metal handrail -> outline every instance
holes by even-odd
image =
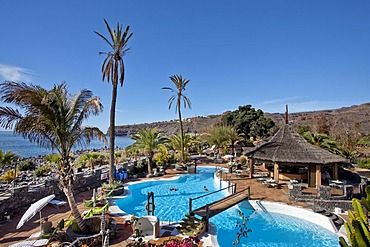
[[[192,200],[196,200],[209,195],[219,192],[226,189],[230,189],[229,188],[234,186],[235,185],[230,185],[222,189],[208,193],[204,195],[200,196],[196,198],[191,198]]]

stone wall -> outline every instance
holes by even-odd
[[[359,170],[355,172],[359,173],[358,174],[358,175],[368,178],[370,178],[370,170]]]
[[[335,208],[341,208],[343,212],[349,209],[352,209],[352,204],[351,199],[353,198],[354,190],[353,185],[347,185],[343,187],[344,194],[341,196],[331,196],[331,188],[328,186],[319,186],[317,195],[311,194],[302,194],[302,186],[298,184],[294,184],[292,189],[289,190],[289,196],[292,201],[303,202],[310,206],[314,211],[319,210],[325,209],[325,210],[333,212]]]
[[[18,187],[11,189],[9,197],[5,197],[0,199],[0,215],[4,215],[6,211],[8,215],[12,216],[12,215],[24,213],[31,204],[48,195],[55,194],[55,199],[66,200],[64,193],[60,190],[57,180],[47,180],[44,184],[37,187],[25,186]],[[102,173],[102,169],[96,169],[94,174],[77,173],[75,174],[73,190],[74,190],[75,194],[94,188],[100,187],[102,183],[101,177]]]

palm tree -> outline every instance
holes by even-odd
[[[141,150],[136,146],[130,145],[125,148],[126,153],[130,158],[133,157],[135,162],[138,158],[141,154]]]
[[[0,166],[6,167],[10,166],[15,162],[19,159],[20,159],[20,156],[19,156],[13,152],[12,151],[8,151],[4,153],[3,150],[0,150]],[[16,163],[15,163],[14,172],[14,179],[16,179],[17,173]]]
[[[2,150],[0,150],[0,166],[2,166],[6,167],[11,165],[12,163],[20,158],[20,156],[19,156],[13,152],[12,151],[8,151],[4,153],[4,151]]]
[[[216,125],[207,129],[205,134],[204,132],[204,134],[200,136],[200,138],[208,143],[208,144],[213,145],[216,147],[217,147],[219,153],[220,153],[220,149],[226,149],[227,144],[230,140],[229,138],[227,129],[222,125]]]
[[[101,154],[100,153],[92,152],[93,153],[88,153],[84,154],[81,158],[81,160],[89,163],[90,164],[90,168],[92,172],[94,172],[95,166],[95,165],[101,156]]]
[[[235,145],[239,142],[245,140],[244,135],[245,134],[239,134],[236,130],[236,129],[230,126],[221,126],[223,127],[220,127],[225,129],[225,134],[229,142],[230,147],[231,146],[233,156],[235,153]]]
[[[320,133],[304,132],[303,135],[304,138],[310,143],[316,146],[321,147],[325,141],[326,141],[330,138],[325,134]]]
[[[303,133],[303,137],[310,143],[316,146],[323,148],[332,153],[340,155],[343,155],[343,149],[339,144],[339,143],[331,139],[328,135],[320,133],[316,133],[307,132]]]
[[[181,154],[181,147],[183,146],[180,144],[183,143],[184,150],[183,161],[187,161],[189,156],[189,151],[191,147],[195,144],[200,143],[196,139],[191,136],[187,134],[184,134],[184,137],[183,142],[181,142],[181,133],[178,133],[178,134],[170,136],[168,139],[169,139],[169,144],[172,149],[172,150],[179,151],[180,151]]]
[[[152,163],[155,152],[163,145],[167,142],[167,138],[163,136],[160,132],[156,132],[156,128],[147,128],[145,129],[141,129],[131,138],[135,141],[134,142],[131,146],[128,147],[129,150],[133,148],[137,150],[141,150],[141,151],[146,157],[148,161],[148,174],[152,174]]]
[[[129,40],[134,33],[129,33],[130,26],[127,26],[123,33],[122,25],[118,23],[116,29],[110,27],[107,21],[104,19],[107,28],[111,39],[111,42],[105,37],[99,33],[95,32],[98,35],[104,40],[105,40],[110,47],[111,51],[107,52],[99,52],[99,55],[105,53],[106,57],[102,65],[102,80],[108,79],[106,80],[112,83],[112,96],[110,114],[109,140],[110,158],[109,183],[113,185],[114,173],[114,169],[115,134],[115,116],[117,96],[118,81],[122,87],[124,82],[125,70],[123,56],[131,49],[127,47]]]
[[[189,107],[190,110],[191,108],[191,102],[187,96],[184,93],[186,86],[186,85],[191,81],[184,78],[184,80],[181,75],[174,75],[169,77],[172,82],[176,87],[176,89],[173,89],[169,87],[164,87],[161,89],[167,90],[171,90],[169,91],[176,93],[170,97],[168,101],[169,105],[169,109],[171,109],[172,104],[176,99],[176,106],[174,110],[178,112],[180,127],[181,139],[181,153],[182,163],[184,160],[184,135],[182,119],[181,114],[181,102],[183,99],[184,108]]]
[[[31,85],[29,86],[24,83],[10,82],[5,82],[0,84],[1,99],[4,103],[13,104],[21,108],[23,113],[10,107],[4,106],[0,106],[0,127],[8,129],[14,128],[14,132],[21,135],[26,139],[43,147],[51,148],[59,153],[61,158],[58,163],[57,168],[57,174],[59,181],[59,185],[66,196],[73,215],[81,231],[88,232],[89,229],[82,217],[77,207],[73,192],[73,166],[70,162],[70,154],[73,147],[82,147],[89,144],[91,140],[96,139],[106,141],[105,134],[95,127],[86,127],[82,126],[83,121],[91,115],[98,115],[102,110],[102,105],[99,98],[93,96],[91,91],[85,89],[70,97],[64,83],[54,86],[51,90],[47,90],[39,86]]]

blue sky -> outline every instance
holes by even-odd
[[[168,77],[177,73],[190,80],[186,92],[193,105],[193,110],[183,110],[184,117],[218,114],[248,104],[267,112],[284,112],[287,103],[291,112],[338,108],[369,102],[370,80],[370,1],[281,1],[277,0],[265,1],[188,0],[184,1],[173,0],[111,1],[86,0],[82,1],[25,1],[1,1],[0,14],[0,80],[14,80],[37,84],[49,88],[55,83],[66,82],[71,93],[87,87],[101,98],[104,105],[104,113],[89,120],[87,124],[100,127],[104,131],[108,129],[111,94],[111,85],[101,80],[101,67],[104,57],[98,55],[98,51],[108,51],[107,45],[94,31],[108,35],[103,21],[105,17],[113,27],[119,22],[125,26],[130,25],[133,36],[129,44],[132,50],[125,56],[126,74],[125,84],[118,92],[116,125],[172,120],[178,117],[174,109],[168,110],[168,100],[172,93],[160,89],[166,86],[173,87]]]

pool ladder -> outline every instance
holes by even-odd
[[[257,203],[256,204],[261,208],[263,212],[268,212],[266,209],[259,200],[255,202]]]

